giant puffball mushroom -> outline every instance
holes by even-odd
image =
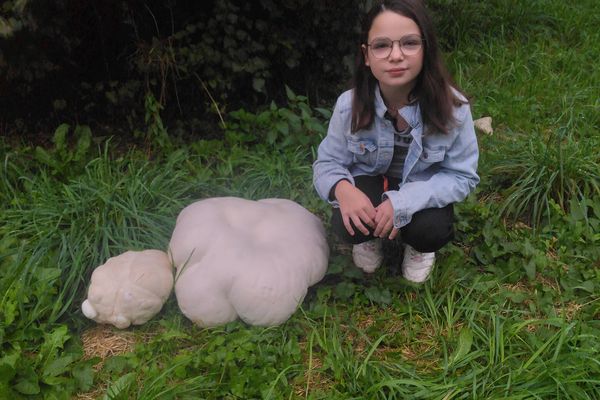
[[[271,326],[283,323],[292,315],[303,300],[308,288],[322,279],[327,269],[329,250],[324,228],[319,218],[293,201],[282,199],[267,199],[256,201],[230,197],[201,200],[190,205],[179,213],[170,243],[169,251],[176,267],[175,292],[180,309],[193,322],[202,327],[221,325],[239,318],[251,325]]]
[[[146,250],[142,251],[128,251],[118,256],[110,258],[102,265],[98,267],[93,271],[87,299],[82,303],[82,310],[85,316],[99,323],[106,323],[111,324],[121,329],[127,328],[130,324],[139,325],[146,322],[158,313],[169,296],[173,286],[173,272],[171,264],[166,253],[158,250]]]

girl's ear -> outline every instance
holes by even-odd
[[[369,61],[368,55],[368,51],[367,46],[363,45],[361,45],[361,49],[365,63],[366,66],[370,66]]]

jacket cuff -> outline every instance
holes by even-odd
[[[394,211],[394,215],[393,222],[394,228],[399,229],[406,225],[410,223],[412,219],[412,214],[406,206],[408,202],[404,195],[401,191],[395,190],[390,190],[382,194],[382,201],[388,199],[390,200]]]
[[[315,180],[314,185],[320,197],[325,200],[331,205],[335,207],[339,207],[338,201],[334,198],[332,199],[329,197],[332,191],[335,187],[341,180],[345,180],[349,181],[353,185],[355,185],[355,181],[351,174],[336,174],[332,176],[321,177],[321,178]]]
[[[344,178],[339,180],[331,187],[328,198],[328,201],[332,202],[336,200],[335,194],[335,190],[338,184],[342,181],[344,181],[344,180],[349,182],[348,179]]]

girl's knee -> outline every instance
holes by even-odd
[[[410,245],[419,252],[433,252],[437,251],[453,239],[454,233],[452,226],[448,229],[444,230],[439,229],[433,231],[429,230],[425,230],[414,232],[410,232],[410,234],[402,236],[402,241]]]
[[[415,214],[410,224],[402,228],[402,241],[409,244],[418,251],[423,252],[434,252],[438,250],[453,239],[454,235],[454,229],[453,227],[454,217],[452,205],[439,209],[431,209],[423,210]]]

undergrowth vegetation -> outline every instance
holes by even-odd
[[[422,286],[411,285],[401,277],[395,250],[389,249],[384,267],[368,277],[352,265],[348,247],[329,237],[332,252],[326,278],[311,289],[298,311],[282,327],[258,328],[239,322],[202,330],[183,317],[172,294],[160,314],[144,325],[121,331],[88,321],[80,311],[92,269],[125,250],[166,249],[178,211],[191,202],[204,197],[235,196],[252,199],[279,197],[295,200],[328,223],[329,206],[316,197],[312,184],[311,163],[331,112],[310,105],[307,98],[287,89],[288,104],[256,111],[238,110],[224,114],[221,129],[213,138],[187,143],[170,135],[156,100],[146,99],[147,130],[135,133],[144,143],[130,150],[115,139],[95,137],[86,125],[59,125],[48,147],[0,140],[0,398],[105,399],[594,399],[600,398],[600,205],[599,102],[600,70],[598,66],[600,5],[588,0],[573,5],[539,0],[524,14],[506,7],[501,30],[479,33],[469,42],[469,23],[462,34],[452,30],[457,48],[446,55],[459,84],[472,96],[474,117],[493,116],[494,135],[479,134],[481,186],[457,208],[456,241],[441,250],[433,277]],[[521,20],[533,24],[512,36],[509,28]],[[470,11],[486,12],[505,3],[495,1]]]

